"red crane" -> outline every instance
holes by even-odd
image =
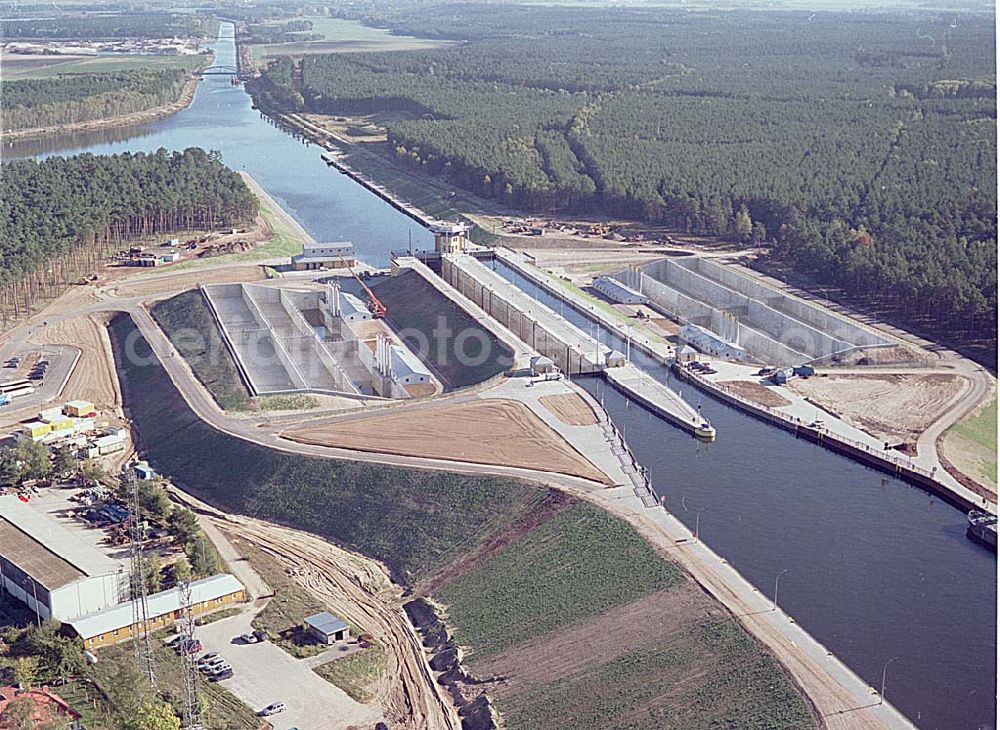
[[[341,260],[364,290],[369,300],[368,307],[372,313],[373,317],[378,318],[384,317],[387,313],[387,309],[384,305],[347,262],[347,260],[341,255]]]

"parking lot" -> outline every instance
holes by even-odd
[[[0,367],[0,382],[4,383],[28,378],[33,366],[40,360],[49,360],[49,366],[43,379],[31,381],[35,393],[16,397],[9,405],[3,406],[0,412],[29,408],[39,408],[46,402],[58,397],[79,357],[79,351],[75,348],[67,346],[47,345],[17,348],[6,348],[0,351],[0,366],[15,356],[23,359],[18,367]]]
[[[283,730],[294,727],[300,730],[334,730],[351,726],[372,727],[383,718],[377,707],[363,705],[355,701],[340,689],[313,672],[308,659],[296,659],[272,643],[245,644],[235,637],[251,631],[251,621],[256,609],[251,608],[235,616],[217,621],[198,628],[195,635],[203,646],[203,652],[216,652],[232,665],[235,676],[220,683],[256,711],[274,702],[283,702],[288,707],[285,711],[268,718],[274,727]]]

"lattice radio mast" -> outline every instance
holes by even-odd
[[[200,698],[200,676],[194,653],[185,652],[182,657],[182,691],[183,695],[182,728],[186,730],[202,730]],[[183,633],[192,642],[195,638],[195,619],[193,610],[191,582],[191,571],[189,570],[179,583],[179,588],[183,615],[182,624],[184,628]]]
[[[133,639],[133,643],[136,665],[139,671],[146,675],[150,684],[156,687],[156,677],[150,632],[148,628],[148,597],[144,574],[143,543],[144,535],[139,504],[138,483],[131,464],[128,464],[124,477],[129,507],[128,528],[129,538],[131,595],[133,614],[133,626],[137,627]]]

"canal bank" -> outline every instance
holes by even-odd
[[[995,722],[996,558],[965,537],[965,517],[943,502],[898,480],[852,462],[707,398],[702,409],[723,436],[709,446],[688,437],[595,378],[580,380],[606,406],[640,462],[650,470],[658,494],[667,497],[667,508],[691,529],[699,524],[701,539],[766,595],[772,593],[776,574],[788,570],[781,579],[781,604],[785,611],[871,685],[879,686],[884,662],[900,654],[889,670],[888,697],[921,728],[974,728]],[[243,90],[218,77],[204,79],[191,106],[173,117],[132,130],[114,130],[18,147],[22,154],[41,155],[87,152],[98,154],[195,146],[220,150],[227,165],[250,172],[318,240],[354,240],[361,259],[385,267],[392,250],[406,248],[411,234],[415,249],[432,247],[432,238],[424,228],[323,163],[316,148],[296,140],[262,120]],[[695,403],[699,393],[690,385],[681,392]],[[599,334],[605,343],[624,348],[617,338]],[[633,350],[634,363],[648,356]],[[565,306],[565,317],[573,321],[575,313]]]

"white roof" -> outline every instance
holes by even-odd
[[[430,378],[430,374],[428,370],[419,359],[407,349],[398,345],[393,345],[390,350],[391,354],[391,359],[392,373],[396,378],[401,378],[411,374],[421,375]]]
[[[98,576],[118,572],[119,563],[85,540],[78,534],[69,530],[58,522],[55,517],[20,501],[16,495],[0,496],[0,516],[14,525],[21,531],[43,545],[47,549],[89,576]]]
[[[99,447],[115,445],[124,441],[124,434],[110,434],[105,436],[99,437],[94,440],[94,444]]]
[[[340,299],[339,303],[340,307],[341,316],[347,316],[357,314],[371,315],[369,311],[362,301],[356,295],[341,291],[339,295]]]
[[[68,622],[80,637],[86,639],[128,626],[133,623],[133,607],[131,602],[125,602],[109,608],[79,617]],[[191,583],[191,602],[196,603],[215,599],[243,589],[242,584],[231,574],[218,574]],[[174,588],[148,596],[148,614],[149,619],[183,608],[180,587]]]
[[[65,407],[71,407],[79,409],[84,409],[93,407],[93,405],[90,401],[78,400],[72,400],[65,403]]]
[[[546,356],[542,355],[533,356],[530,360],[530,364],[533,366],[543,366],[554,365],[554,361],[550,358]]]
[[[454,223],[446,221],[440,221],[433,223],[430,227],[431,231],[435,233],[452,234],[456,234],[466,232],[468,229],[468,225],[461,223]]]

